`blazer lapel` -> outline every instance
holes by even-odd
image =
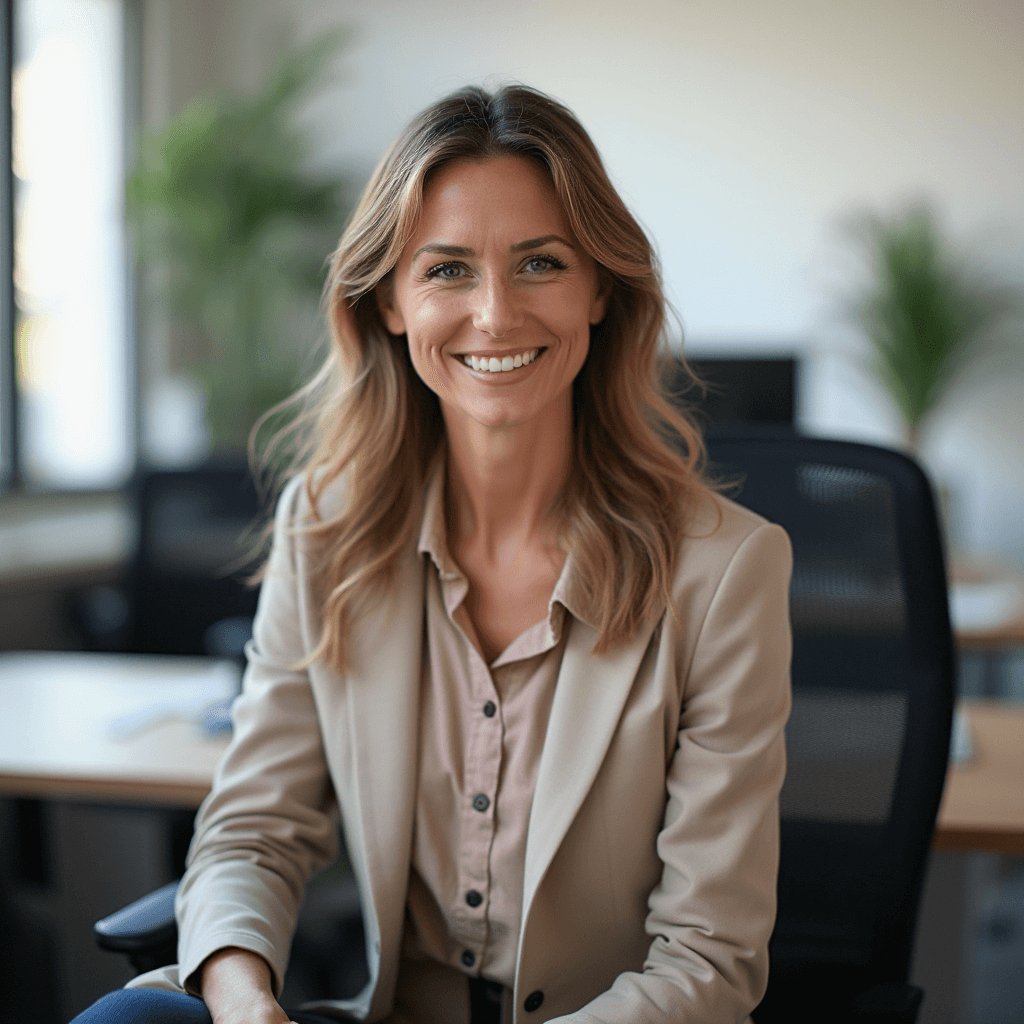
[[[526,922],[537,888],[597,775],[630,692],[655,624],[643,629],[637,638],[599,657],[591,653],[597,638],[597,631],[578,618],[573,620],[556,687],[530,814],[525,860],[522,922]]]
[[[419,717],[424,608],[424,576],[422,559],[413,552],[401,563],[390,598],[381,602],[351,632],[351,664],[346,683],[348,722],[358,822],[357,828],[348,830],[361,839],[361,853],[372,906],[364,907],[368,945],[380,955],[371,1013],[391,999],[397,974],[410,862],[418,771]]]

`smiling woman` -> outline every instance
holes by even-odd
[[[202,810],[179,897],[179,963],[141,977],[82,1016],[82,1021],[124,1020],[153,988],[146,1021],[170,1021],[157,996],[199,1021],[231,1022],[282,1024],[289,1019],[277,1004],[303,882],[335,855],[338,810],[362,901],[370,981],[355,1000],[324,1000],[302,1011],[395,1024],[746,1021],[764,992],[774,910],[784,723],[789,705],[788,541],[783,531],[715,494],[700,475],[701,437],[663,394],[659,372],[665,306],[650,244],[610,184],[593,143],[570,112],[541,93],[515,85],[493,94],[467,88],[416,117],[376,170],[332,260],[326,296],[333,351],[305,394],[313,400],[308,447],[279,504],[233,740]]]
[[[494,508],[511,510],[525,494],[533,517],[519,510],[513,521],[527,532],[507,547],[543,549],[560,564],[572,549],[576,587],[599,625],[601,651],[631,635],[668,602],[672,561],[686,517],[711,494],[697,471],[703,448],[698,431],[666,398],[658,380],[666,307],[650,243],[610,183],[594,144],[569,110],[530,89],[513,85],[492,96],[470,89],[443,100],[414,119],[385,156],[366,189],[332,262],[327,298],[335,352],[310,392],[323,396],[304,468],[318,466],[307,493],[313,505],[344,475],[347,501],[361,512],[356,519],[340,515],[324,523],[322,539],[334,555],[318,575],[326,613],[318,654],[343,667],[349,615],[374,602],[401,549],[419,529],[424,489],[445,449],[449,491],[461,488],[462,442],[490,451],[488,494]],[[463,492],[453,502],[455,546],[477,520]],[[476,530],[496,576],[503,576],[495,540]],[[457,365],[459,355],[487,359],[486,375]],[[487,597],[471,576],[468,603]],[[461,316],[459,343],[444,335]]]
[[[389,333],[406,338],[415,372],[438,398],[452,460],[448,471],[453,521],[447,542],[470,582],[465,627],[491,660],[526,627],[542,619],[565,556],[546,517],[568,470],[572,433],[572,386],[589,352],[590,328],[603,320],[610,284],[575,238],[549,175],[534,161],[517,155],[486,159],[461,159],[440,167],[425,185],[420,217],[396,267],[377,287],[378,304]],[[515,497],[530,496],[509,518]],[[483,471],[489,479],[471,479]]]
[[[590,327],[603,320],[610,282],[600,282],[595,263],[575,239],[549,176],[533,161],[523,157],[500,157],[492,159],[456,161],[439,169],[426,186],[418,225],[393,273],[377,288],[382,315],[389,332],[407,337],[412,364],[423,381],[439,398],[448,434],[471,421],[490,428],[532,425],[529,432],[537,438],[571,434],[571,387],[588,353]]]

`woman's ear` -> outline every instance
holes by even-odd
[[[378,309],[385,326],[389,333],[399,337],[407,332],[403,314],[395,301],[393,274],[388,274],[375,286],[374,293]]]
[[[610,272],[598,264],[597,269],[597,285],[595,294],[591,304],[588,321],[593,327],[601,323],[605,316],[613,288],[614,281]]]

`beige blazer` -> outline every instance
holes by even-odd
[[[607,655],[594,655],[595,630],[574,619],[559,675],[529,821],[512,1024],[608,1022],[723,1024],[746,1020],[767,985],[767,941],[773,926],[778,852],[778,796],[785,770],[783,731],[790,703],[789,542],[785,532],[726,499],[715,499],[689,527],[673,584],[673,610]],[[424,560],[412,550],[402,562],[393,593],[352,629],[352,668],[342,676],[322,664],[294,671],[319,634],[306,554],[287,524],[307,511],[297,480],[288,486],[279,505],[269,573],[262,589],[243,694],[236,703],[234,736],[203,807],[178,902],[180,964],[142,976],[133,983],[179,989],[211,952],[228,945],[252,949],[270,963],[279,992],[305,878],[335,856],[338,807],[363,906],[370,982],[357,999],[323,1004],[378,1022],[392,1011],[401,948],[417,783],[419,691],[424,611]],[[540,1009],[524,1010],[527,995],[544,993]]]

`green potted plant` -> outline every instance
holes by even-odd
[[[193,100],[160,131],[144,136],[127,183],[127,214],[149,282],[164,294],[172,319],[193,331],[196,343],[178,355],[174,369],[187,375],[205,392],[208,430],[215,450],[239,450],[257,417],[295,388],[305,345],[312,339],[311,316],[323,282],[326,254],[339,234],[344,214],[344,178],[311,175],[308,170],[310,147],[307,135],[298,126],[296,112],[321,81],[343,38],[335,32],[289,51],[278,61],[256,96],[210,95]]]
[[[847,236],[866,263],[866,283],[849,298],[846,312],[870,344],[869,368],[895,406],[904,422],[906,447],[916,452],[922,426],[970,366],[992,350],[1000,328],[1019,307],[1019,292],[989,278],[954,251],[941,232],[931,207],[919,202],[888,218],[874,213],[862,213],[847,224]]]

